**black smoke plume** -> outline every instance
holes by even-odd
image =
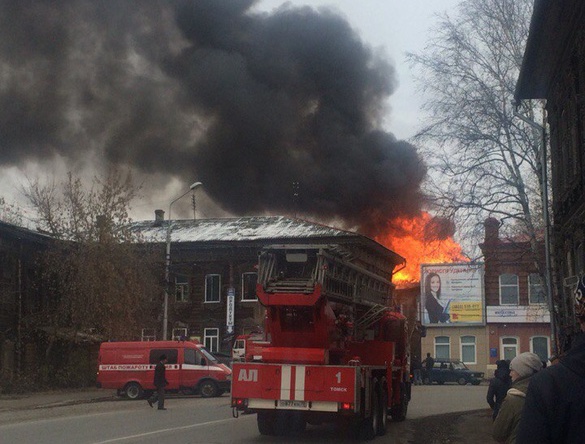
[[[390,218],[417,215],[423,198],[419,187],[427,171],[413,146],[379,129],[385,102],[396,86],[392,66],[366,46],[345,19],[330,11],[288,6],[269,14],[256,11],[252,0],[134,1],[0,1],[0,166],[23,165],[28,161],[48,161],[58,156],[73,163],[96,155],[108,163],[130,166],[143,175],[176,176],[189,184],[194,178],[204,183],[206,193],[224,209],[236,215],[271,214],[298,214],[326,221],[336,219],[375,235]]]

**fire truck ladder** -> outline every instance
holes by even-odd
[[[383,305],[377,304],[373,306],[363,315],[355,322],[355,326],[358,331],[364,331],[371,326],[381,318],[388,309],[388,307]]]

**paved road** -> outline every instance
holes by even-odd
[[[56,394],[51,407],[34,408],[34,396],[27,399],[29,407],[11,408],[8,401],[0,399],[0,434],[2,442],[25,444],[31,443],[58,444],[155,443],[165,442],[182,443],[273,443],[275,439],[258,435],[255,415],[243,415],[236,419],[232,417],[228,394],[219,398],[207,399],[196,397],[171,398],[168,402],[168,410],[161,412],[149,408],[145,401],[129,401],[111,400],[89,403],[71,403],[65,406]],[[429,416],[457,412],[467,412],[485,408],[486,386],[471,386],[446,385],[442,386],[415,386],[407,420],[401,423],[390,423],[388,436],[376,438],[377,443],[389,442],[400,444],[414,443],[418,430],[432,424],[442,425],[442,420],[425,419]],[[339,443],[352,442],[333,426],[309,426],[306,433],[299,437],[280,437],[278,442],[321,443],[331,440]],[[451,427],[465,415],[449,416]],[[491,442],[487,438],[483,441],[468,441],[462,440],[450,442]],[[474,419],[466,423],[475,430]],[[11,405],[18,406],[17,399]]]

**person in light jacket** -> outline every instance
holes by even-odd
[[[512,380],[512,385],[503,401],[497,416],[493,424],[492,435],[497,442],[504,443],[516,443],[516,438],[517,430],[525,400],[527,390],[531,379],[534,374],[542,369],[542,363],[538,355],[529,352],[525,352],[515,357],[510,364],[510,376]]]

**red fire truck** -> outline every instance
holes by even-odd
[[[308,424],[338,421],[349,426],[356,437],[366,439],[385,434],[388,415],[398,421],[405,420],[410,394],[408,345],[406,317],[391,308],[392,272],[405,259],[381,246],[376,250],[336,245],[277,245],[265,247],[259,257],[257,296],[266,309],[265,333],[268,344],[264,345],[260,362],[233,362],[232,407],[236,416],[239,412],[256,413],[259,432],[264,435],[276,435],[302,432]]]

